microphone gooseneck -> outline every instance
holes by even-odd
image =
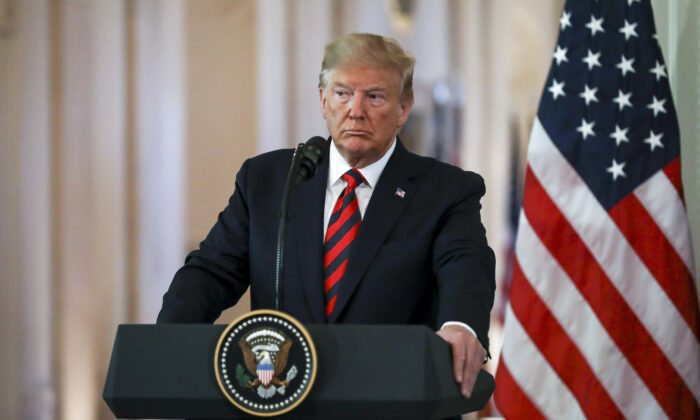
[[[311,178],[314,174],[318,165],[321,161],[324,153],[324,149],[328,146],[328,141],[319,136],[315,136],[305,143],[301,143],[296,147],[289,170],[284,191],[280,210],[276,257],[275,270],[275,310],[280,310],[280,286],[283,276],[285,249],[286,226],[286,222],[288,218],[288,205],[292,190],[302,181]]]

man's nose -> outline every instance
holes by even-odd
[[[359,119],[364,117],[364,99],[362,94],[355,94],[352,98],[348,105],[349,111],[349,117],[355,119]]]

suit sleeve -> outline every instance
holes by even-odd
[[[486,193],[483,179],[475,173],[463,172],[459,176],[450,180],[461,187],[457,196],[444,214],[433,245],[433,271],[437,278],[439,293],[439,302],[438,325],[451,321],[463,322],[473,328],[483,346],[488,350],[488,332],[490,320],[490,312],[493,305],[495,286],[495,256],[487,242],[485,232],[480,216],[480,199]]]
[[[219,215],[216,223],[198,249],[190,253],[186,258],[184,266],[178,270],[168,290],[163,297],[163,305],[157,319],[157,323],[210,323],[215,321],[224,310],[234,305],[243,294],[249,285],[249,211],[246,198],[246,183],[249,163],[246,161],[237,175],[234,193],[227,206]]]

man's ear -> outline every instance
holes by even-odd
[[[408,101],[401,101],[399,111],[399,118],[398,123],[399,127],[403,126],[406,122],[408,119],[412,107],[412,103]]]
[[[326,89],[319,88],[319,96],[321,104],[322,111],[322,115],[325,120],[326,117],[326,98],[324,90]]]

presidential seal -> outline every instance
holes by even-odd
[[[315,378],[317,366],[315,347],[306,329],[296,320],[290,316],[281,312],[270,310],[257,310],[241,316],[227,327],[217,342],[214,360],[216,378],[219,386],[228,400],[241,410],[256,416],[274,416],[288,412],[302,402],[312,387]]]

